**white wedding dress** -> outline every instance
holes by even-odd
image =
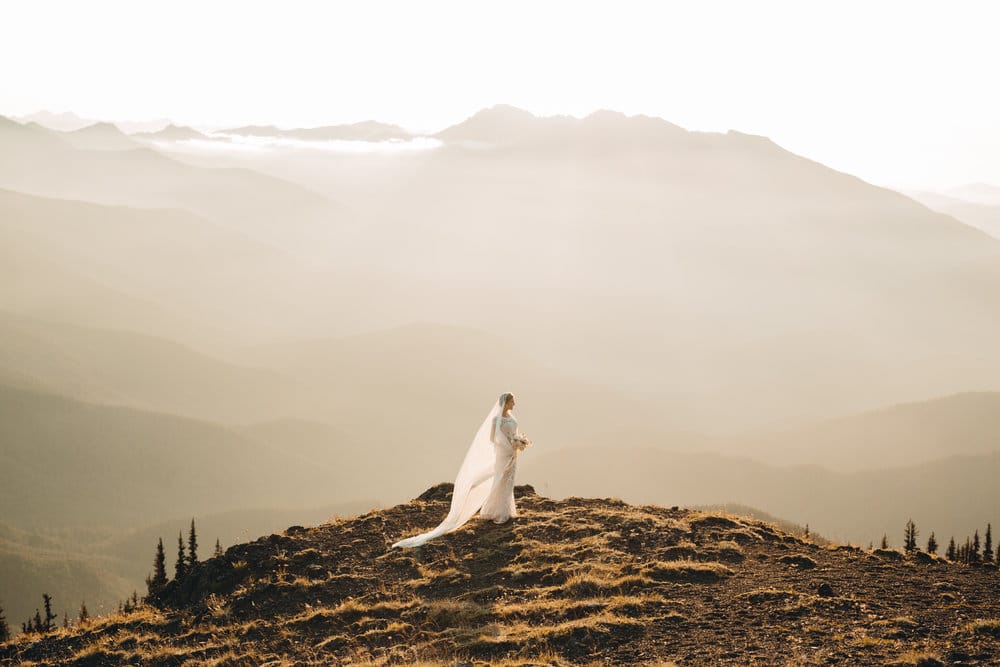
[[[481,424],[469,447],[455,480],[449,513],[439,525],[431,530],[393,543],[391,547],[412,547],[419,546],[438,536],[456,530],[463,525],[476,513],[497,523],[503,523],[517,515],[513,492],[518,452],[509,439],[518,433],[515,417],[501,415],[509,393],[503,393],[493,406]]]
[[[517,460],[517,454],[510,440],[517,432],[517,422],[513,416],[498,416],[495,420],[493,443],[495,447],[495,457],[492,486],[485,502],[479,512],[481,518],[492,519],[495,523],[502,523],[517,515],[513,491]]]

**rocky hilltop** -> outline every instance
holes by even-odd
[[[501,525],[475,519],[458,531],[413,550],[388,549],[393,541],[434,526],[447,513],[452,486],[442,483],[406,504],[312,527],[299,526],[227,549],[224,554],[196,564],[183,579],[173,580],[135,609],[37,635],[20,635],[0,647],[1,664],[120,665],[235,665],[420,664],[424,665],[719,664],[896,664],[901,665],[1000,664],[1000,604],[997,568],[952,563],[930,554],[826,544],[779,530],[774,525],[730,514],[628,504],[617,499],[541,497],[529,486],[516,487],[520,517]]]

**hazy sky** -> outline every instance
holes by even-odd
[[[724,131],[730,128],[769,136],[783,147],[882,185],[946,187],[972,181],[1000,182],[1000,90],[996,83],[1000,52],[1000,2],[758,2],[495,2],[191,2],[184,0],[128,2],[5,1],[0,29],[0,114],[19,115],[42,109],[75,112],[86,117],[132,119],[168,117],[185,124],[208,126],[252,123],[309,126],[373,119],[434,131],[495,103],[513,104],[540,114],[563,113],[580,116],[600,108],[660,116],[689,129]]]

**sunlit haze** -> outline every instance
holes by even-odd
[[[873,182],[894,187],[940,189],[977,181],[1000,182],[1000,94],[994,82],[1000,49],[996,34],[1000,9],[992,2],[754,2],[645,3],[429,2],[39,2],[6,3],[0,29],[0,115],[25,115],[39,110],[70,111],[87,118],[131,121],[163,118],[203,128],[253,124],[305,127],[371,120],[400,124],[417,132],[434,132],[500,102],[541,114],[585,115],[600,108],[658,116],[691,130],[737,131],[768,136],[787,149]]]

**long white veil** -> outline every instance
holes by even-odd
[[[390,548],[419,546],[436,537],[455,530],[468,521],[482,506],[489,494],[491,487],[496,456],[491,436],[493,421],[502,411],[509,393],[505,392],[496,401],[476,433],[470,445],[456,477],[450,510],[445,519],[433,530],[395,542]]]

